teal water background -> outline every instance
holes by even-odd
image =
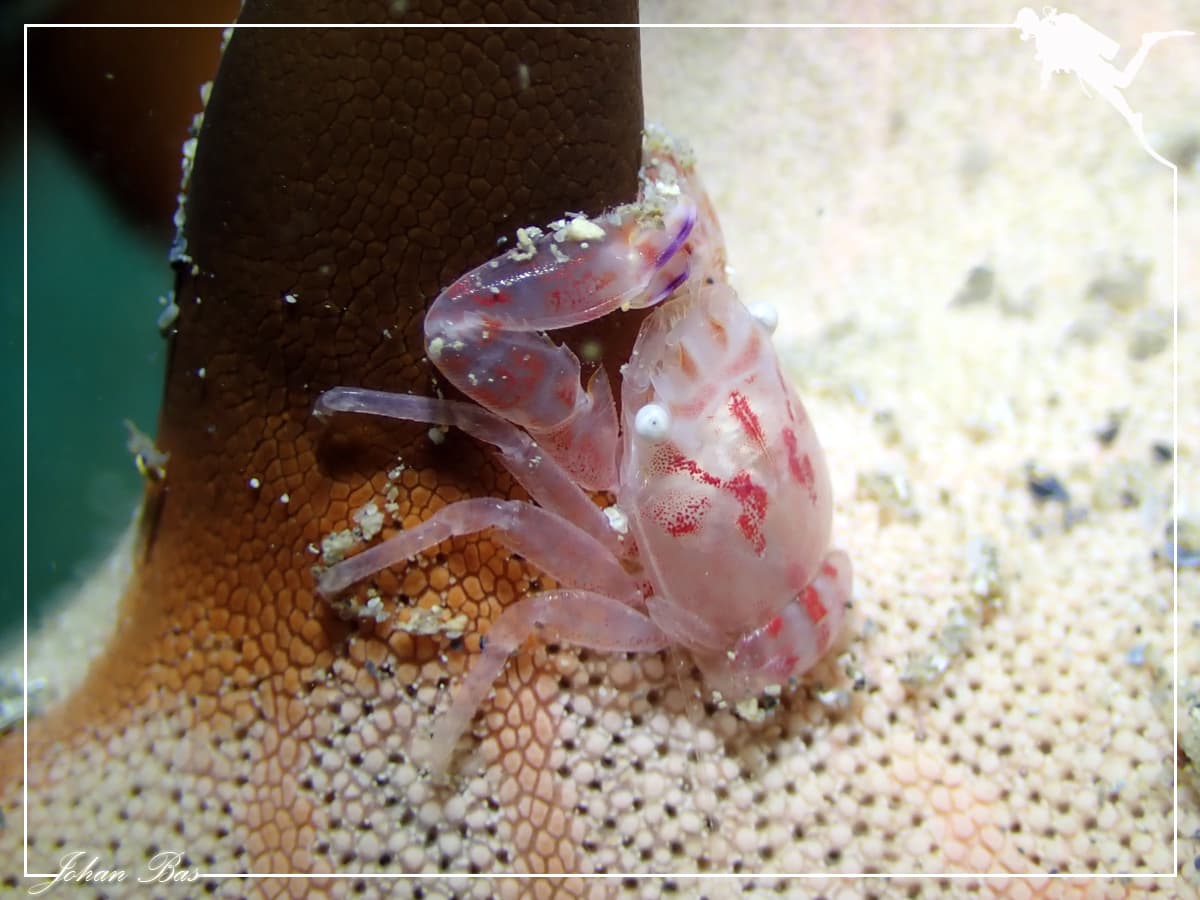
[[[153,436],[156,426],[167,345],[156,329],[157,299],[173,285],[165,247],[136,231],[50,134],[30,128],[28,175],[28,290],[25,307],[28,330],[28,518],[25,524],[31,626],[56,596],[77,582],[110,550],[130,521],[141,493],[141,478],[126,447],[125,417]],[[0,209],[21,208],[21,158],[18,152],[3,159],[0,174]],[[21,583],[6,572],[0,588],[4,630],[21,627]],[[3,335],[8,350],[16,333],[15,352],[3,354],[7,373],[19,385],[20,319],[5,302]],[[5,215],[3,240],[5,272],[20,272],[20,232],[8,234],[11,216]],[[6,421],[20,422],[20,397],[4,396]],[[20,495],[4,480],[4,509],[20,511]],[[18,541],[20,523],[7,514],[3,523],[7,541]],[[18,457],[5,471],[20,470]]]
[[[20,546],[24,532],[22,509],[22,398],[23,305],[22,300],[22,180],[20,147],[17,143],[0,144],[0,348],[0,383],[10,386],[0,393],[0,419],[9,426],[0,430],[0,515],[0,539],[9,547]],[[22,570],[16,566],[5,568],[0,574],[0,629],[7,634],[20,621],[22,590]]]

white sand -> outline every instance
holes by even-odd
[[[655,825],[653,865],[688,872],[703,855],[713,869],[840,871],[1172,871],[1171,569],[1152,558],[1171,516],[1172,465],[1153,461],[1151,444],[1172,441],[1172,347],[1136,361],[1129,352],[1138,330],[1161,338],[1172,301],[1172,177],[1141,150],[1122,118],[1064,74],[1041,90],[1032,48],[1010,30],[648,31],[643,38],[648,117],[692,142],[723,223],[743,300],[772,299],[782,310],[777,342],[794,370],[830,458],[838,501],[835,538],[854,558],[858,592],[848,648],[870,689],[852,694],[850,711],[808,747],[797,719],[755,773],[685,762],[679,736],[714,747],[739,726],[725,713],[714,724],[655,716],[640,729],[671,750],[640,775],[628,772],[628,794],[682,804],[680,817]],[[1197,516],[1197,254],[1197,175],[1194,166],[1179,177],[1179,512]],[[1127,96],[1164,154],[1200,139],[1200,42],[1159,44]],[[1114,0],[1071,8],[1123,45],[1122,64],[1144,31],[1200,27],[1200,5],[1147,1],[1126,8]],[[987,3],[839,4],[828,20],[1011,22],[1016,5]],[[1180,643],[1185,677],[1200,678],[1200,610],[1197,571],[1180,575]],[[1181,894],[1196,894],[1200,808],[1185,782],[1180,815]],[[645,3],[644,21],[728,19],[737,14],[727,3]],[[1060,478],[1079,519],[1066,529],[1063,504],[1033,502],[1026,463]],[[688,828],[712,799],[712,772],[728,783],[719,834]],[[585,816],[580,827],[601,842],[591,862],[645,868],[633,849],[612,846]],[[995,274],[992,295],[969,307],[949,306],[977,265]],[[622,831],[647,827],[616,793],[589,799],[593,820],[608,803]],[[1129,283],[1121,309],[1087,296],[1100,278]],[[996,546],[997,569],[970,568],[965,547],[974,538]],[[998,607],[982,621],[973,582],[989,578]],[[658,773],[679,770],[694,774],[697,792],[684,796]],[[900,676],[931,674],[945,662],[946,675],[909,691]],[[1115,414],[1122,425],[1109,447],[1094,436]],[[34,670],[66,684],[59,662],[47,656]],[[754,5],[762,22],[783,16],[788,6]],[[597,702],[623,710],[621,693],[595,691]],[[571,771],[586,769],[589,742],[581,738]],[[676,835],[682,851],[660,856]]]

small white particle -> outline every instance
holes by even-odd
[[[286,293],[283,297],[283,301],[287,304],[292,305],[296,304],[298,301],[298,296],[292,293]]]
[[[371,501],[352,516],[353,521],[358,525],[363,539],[368,541],[375,537],[381,530],[383,525],[383,516],[375,502]]]
[[[517,229],[517,246],[508,253],[509,257],[516,261],[522,261],[530,259],[536,255],[537,249],[535,240],[543,235],[541,229],[534,226]]]
[[[381,599],[377,596],[372,596],[364,606],[361,614],[363,618],[373,618],[377,622],[385,622],[390,616],[383,607]]]
[[[290,495],[287,493],[285,493],[280,496],[280,502],[285,505],[290,503]]]
[[[599,240],[605,236],[604,230],[599,226],[585,217],[572,218],[564,230],[564,235],[567,240],[578,241]]]
[[[613,531],[620,535],[624,535],[628,533],[628,517],[620,508],[614,505],[605,508],[603,511]]]
[[[748,722],[759,722],[765,720],[765,711],[759,706],[757,698],[752,697],[738,702],[735,707],[739,715]]]
[[[261,482],[259,478],[255,477],[251,477],[248,482],[249,487],[256,490],[261,487]]]
[[[849,707],[851,700],[851,696],[849,691],[844,689],[833,689],[825,691],[820,691],[816,693],[817,699],[824,705],[829,708],[843,710]]]
[[[190,137],[184,141],[182,146],[181,167],[181,176],[180,191],[186,191],[189,183],[198,139],[194,137]]]
[[[348,551],[357,543],[358,539],[351,530],[347,529],[331,534],[322,539],[321,549],[322,553],[322,561],[327,565],[331,565],[343,559]]]
[[[197,374],[199,378],[204,379],[206,376],[206,367],[202,367],[197,370]]]
[[[446,429],[441,427],[434,427],[429,429],[428,435],[431,442],[436,445],[441,445],[445,442]]]
[[[161,334],[167,334],[173,327],[179,315],[180,311],[179,307],[175,304],[173,297],[170,297],[168,303],[158,317],[156,323]]]

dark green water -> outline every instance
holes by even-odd
[[[32,620],[57,591],[73,583],[110,549],[130,519],[140,494],[140,477],[125,446],[124,418],[132,419],[149,435],[155,432],[166,346],[156,330],[157,297],[172,286],[165,246],[157,246],[133,231],[99,190],[46,134],[31,134],[29,151],[28,258],[28,522],[28,589]],[[2,240],[5,290],[16,279],[15,304],[4,300],[5,383],[20,386],[20,237],[21,160],[19,153],[9,153],[0,172],[0,210],[5,210]],[[4,538],[10,547],[21,539],[20,477],[3,481]],[[0,581],[0,615],[6,628],[20,627],[21,574],[6,571]],[[20,472],[20,427],[3,445],[5,472]],[[5,421],[20,423],[20,391],[18,386],[3,395]]]
[[[22,260],[21,162],[19,146],[0,147],[0,383],[7,386],[0,394],[0,419],[8,424],[0,432],[0,538],[7,547],[20,547],[23,533],[22,498]],[[19,621],[22,591],[22,571],[16,566],[0,570],[0,620],[6,633]]]

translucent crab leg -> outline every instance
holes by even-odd
[[[456,691],[450,708],[438,715],[431,735],[425,740],[418,739],[413,748],[414,755],[433,772],[443,772],[448,767],[455,744],[470,725],[476,711],[488,695],[511,655],[530,636],[536,633],[546,640],[557,640],[575,646],[609,652],[654,652],[670,644],[665,634],[644,614],[607,596],[584,590],[555,590],[533,595],[505,609],[488,633],[482,651]]]
[[[361,413],[396,419],[457,427],[476,439],[494,445],[502,464],[541,506],[558,514],[594,538],[612,554],[622,556],[627,552],[605,515],[557,462],[546,454],[533,439],[508,422],[470,403],[350,387],[336,387],[319,396],[315,405],[315,413],[322,415],[338,412]]]
[[[607,549],[588,534],[557,515],[528,503],[490,498],[473,498],[451,504],[439,510],[415,527],[400,532],[389,539],[327,569],[318,576],[318,591],[325,596],[335,595],[349,585],[402,562],[448,538],[493,529],[493,536],[511,550],[523,556],[539,569],[563,584],[602,593],[624,603],[642,607],[643,601],[636,584]]]

